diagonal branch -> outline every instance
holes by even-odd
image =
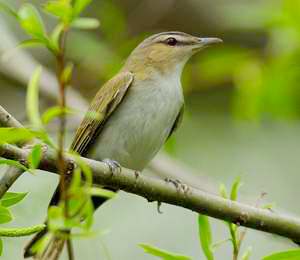
[[[5,172],[3,176],[0,180],[0,198],[3,196],[14,183],[22,174],[23,170],[13,167],[9,167]],[[1,106],[0,107],[0,127],[13,127],[18,128],[23,127],[21,123],[18,121],[11,115]]]
[[[146,177],[135,171],[123,167],[120,173],[113,175],[107,165],[101,162],[81,157],[81,159],[92,169],[94,183],[118,189],[144,197],[149,201],[158,201],[178,206],[219,219],[227,221],[250,228],[282,236],[296,241],[300,241],[300,220],[289,216],[276,214],[265,209],[261,209],[241,203],[229,200],[180,184],[176,185],[156,178]],[[17,160],[26,166],[28,166],[27,158],[30,151],[19,148],[9,144],[2,144],[0,147],[0,156],[10,159]],[[47,151],[43,156],[39,169],[52,172],[57,173],[57,166],[55,152]],[[65,154],[65,161],[66,165],[74,165],[74,161],[70,155]]]

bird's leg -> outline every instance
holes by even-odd
[[[168,183],[172,183],[175,187],[178,192],[180,192],[187,193],[189,189],[189,187],[185,184],[183,183],[179,180],[178,179],[174,180],[169,178],[165,178],[165,181]]]
[[[164,213],[161,211],[161,207],[162,203],[159,201],[157,201],[157,210],[159,214],[160,214]]]
[[[105,159],[101,161],[106,164],[109,168],[112,174],[113,175],[117,174],[121,172],[121,165],[116,161],[109,159]]]

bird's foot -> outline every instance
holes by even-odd
[[[181,181],[177,179],[175,180],[168,178],[167,178],[164,180],[168,183],[172,183],[175,187],[178,192],[180,192],[187,193],[189,189],[189,187],[185,184],[181,182]]]
[[[104,163],[108,166],[113,176],[114,175],[120,173],[122,168],[121,169],[121,165],[116,161],[109,159],[104,159],[103,162]]]

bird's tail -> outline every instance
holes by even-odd
[[[40,258],[43,259],[53,259],[49,257],[53,257],[60,253],[61,250],[66,240],[60,237],[53,237],[45,247],[45,253],[43,253],[42,257],[47,257],[45,258]],[[45,238],[48,232],[47,224],[47,220],[45,223],[46,224],[46,228],[35,235],[32,239],[26,246],[24,250],[24,258],[33,257],[35,257],[36,253],[34,249],[38,242]],[[94,208],[95,209],[96,209],[109,199],[104,197],[92,196],[92,200]],[[57,205],[60,196],[59,195],[59,188],[57,188],[50,202],[49,206],[56,205]],[[115,191],[117,190],[110,189],[110,190]]]

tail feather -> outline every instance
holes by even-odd
[[[40,258],[43,259],[53,259],[49,257],[53,257],[56,255],[54,254],[59,254],[61,250],[64,245],[65,239],[60,238],[58,237],[54,237],[47,246],[46,250],[43,254],[43,256],[45,255],[49,258]],[[34,257],[37,254],[33,250],[34,245],[39,241],[46,235],[48,231],[47,227],[46,228],[35,235],[32,239],[26,246],[24,250],[24,258]],[[95,209],[96,209],[108,200],[107,198],[95,196],[92,196],[92,200],[94,208]],[[59,201],[59,188],[57,188],[50,202],[49,206],[56,205]],[[104,187],[112,191],[117,191],[113,189]],[[44,223],[47,225],[47,221]]]

